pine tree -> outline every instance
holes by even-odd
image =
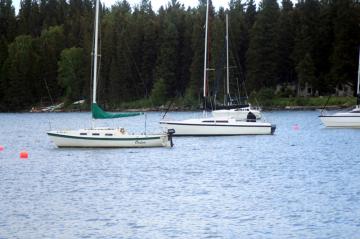
[[[136,99],[136,90],[133,86],[134,81],[132,73],[132,64],[131,51],[132,51],[130,43],[131,41],[131,30],[130,32],[131,24],[131,9],[129,3],[125,1],[117,4],[113,9],[115,15],[114,18],[114,40],[112,49],[113,53],[111,61],[111,67],[109,73],[109,97],[113,104],[117,105],[125,101]]]
[[[40,11],[38,3],[36,0],[21,0],[20,4],[19,15],[18,13],[19,25],[19,34],[27,34],[33,36],[39,36],[41,32],[42,25],[40,17]]]
[[[16,25],[15,10],[13,6],[12,5],[12,0],[0,0],[0,36],[5,40],[8,42],[12,42],[16,35]]]
[[[358,54],[360,38],[360,34],[359,25],[360,19],[355,10],[355,3],[351,0],[336,0],[334,6],[336,10],[336,14],[333,20],[335,37],[334,42],[334,46],[331,58],[331,77],[333,80],[334,86],[337,87],[340,85],[350,84],[354,86],[353,88],[356,89],[357,72],[358,62]]]
[[[307,53],[304,58],[300,61],[296,68],[296,70],[298,77],[298,94],[302,91],[307,91],[307,94],[313,94],[313,91],[308,92],[310,91],[304,87],[308,85],[312,86],[316,84],[317,79],[315,75],[315,68],[314,63],[309,53]]]
[[[314,65],[315,69],[314,75],[318,79],[318,72],[316,71],[318,63],[322,60],[318,56],[317,51],[317,47],[319,44],[320,12],[320,3],[316,0],[302,0],[296,5],[295,18],[295,25],[297,26],[296,30],[295,43],[293,55],[294,62],[296,69],[300,69],[304,67],[303,63],[305,58],[307,58],[307,61]],[[318,80],[312,80],[307,82],[312,84],[313,91],[311,92],[315,92],[319,89]],[[297,74],[297,78],[300,77],[298,72],[300,71],[296,70]],[[298,79],[298,83],[302,80]],[[311,64],[305,64],[306,66]]]
[[[278,32],[277,41],[279,45],[278,49],[279,59],[278,67],[279,75],[278,74],[279,79],[278,83],[294,83],[295,81],[294,63],[292,57],[293,52],[295,43],[295,30],[293,5],[290,0],[282,0],[282,10],[280,14],[278,25]]]
[[[167,97],[174,97],[176,90],[175,85],[176,87],[176,70],[177,68],[175,59],[176,60],[178,56],[176,51],[178,46],[178,32],[176,26],[168,16],[164,21],[163,29],[164,29],[160,37],[161,44],[160,49],[159,55],[157,60],[156,73],[156,80],[164,80],[166,88],[166,92],[165,93]]]
[[[186,98],[189,103],[194,103],[198,99],[202,97],[201,89],[203,88],[203,79],[204,49],[204,45],[205,27],[204,29],[206,6],[206,1],[201,1],[197,9],[192,12],[192,29],[191,44],[193,55],[191,64],[190,69],[190,80],[186,92]]]
[[[260,7],[260,11],[257,16],[253,27],[250,33],[250,43],[247,55],[247,86],[252,90],[257,90],[263,87],[274,87],[278,80],[278,62],[279,58],[278,54],[277,29],[277,25],[279,14],[279,7],[276,0],[262,0]]]
[[[141,75],[145,90],[145,96],[148,97],[150,93],[154,81],[157,56],[158,48],[157,44],[158,38],[158,26],[156,16],[152,10],[150,4],[149,8],[141,8],[144,9],[143,15],[144,14],[142,29],[143,33],[143,43],[141,48],[142,52],[141,57],[142,55]]]
[[[331,67],[331,55],[333,51],[334,36],[334,32],[333,19],[335,15],[335,9],[333,5],[333,1],[320,1],[320,19],[318,31],[318,41],[317,48],[314,54],[316,58],[319,58],[319,62],[317,63],[316,70],[318,77],[317,83],[319,94],[326,94],[333,90],[330,90],[333,83],[331,79],[330,69]]]

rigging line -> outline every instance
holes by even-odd
[[[239,83],[239,79],[240,78],[236,77],[236,81],[238,90],[238,97],[239,101],[238,101],[241,105],[241,97],[239,89],[240,89]]]
[[[162,119],[164,119],[166,115],[170,109],[170,108],[174,102],[174,98],[170,101],[169,105],[165,111],[163,116]]]
[[[323,113],[323,112],[325,109],[331,97],[331,95],[329,95],[326,102],[321,111],[321,116]]]
[[[131,50],[126,40],[124,40],[124,44],[126,48],[128,54],[122,54],[126,57],[131,60],[135,68],[136,72],[137,73],[139,78],[142,80],[143,80],[140,73],[138,68],[136,62],[131,53]],[[139,95],[139,93],[137,88],[136,86],[134,87],[137,95]],[[124,29],[121,34],[122,35],[124,35],[124,31],[125,33]],[[128,62],[128,66],[131,67],[131,66]]]
[[[331,93],[328,97],[328,98],[324,106],[321,111],[321,115],[322,113],[325,109],[329,101],[332,96]],[[337,88],[337,87],[340,83],[342,79],[340,78],[338,78],[335,83],[335,88]],[[360,60],[359,61],[360,63]]]
[[[249,98],[245,83],[246,79],[244,68],[243,68],[239,59],[236,53],[234,54],[233,52],[233,58],[235,59],[235,63],[237,66],[239,70],[238,73],[239,77],[243,80],[241,82],[243,83],[245,96],[247,96],[244,98],[248,99]],[[233,36],[235,35],[230,33],[232,32],[230,32],[229,37],[230,43],[233,42],[234,42]],[[241,96],[240,87],[238,87],[239,100],[241,101]],[[255,96],[255,101],[257,102],[258,106],[259,107],[260,107],[256,98]],[[233,29],[229,28],[230,31],[232,31],[232,30]]]
[[[244,90],[247,101],[249,97],[248,96],[247,89],[245,83],[245,79],[242,83],[244,87]],[[257,100],[257,98],[255,95],[255,100],[256,102],[258,107],[260,107],[260,106]]]
[[[50,92],[47,82],[45,78],[43,78],[45,85],[46,88],[51,102],[51,105],[54,105],[53,99]]]
[[[234,52],[233,54],[234,49],[230,52],[232,52],[232,55],[235,61],[235,64],[239,70],[238,69],[238,74],[241,79],[242,75],[244,78],[244,76],[245,75],[240,73],[244,70],[243,69],[236,53],[236,50],[234,55]],[[231,42],[234,42],[233,37],[234,34],[230,34],[232,33],[230,32],[229,37],[230,43],[233,47],[231,48],[234,48],[234,44],[231,44]],[[240,87],[238,84],[238,90],[237,88],[238,94],[239,103],[241,100],[241,96]],[[248,98],[246,91],[245,89],[246,98],[247,96]],[[232,31],[230,27],[229,31],[231,31]],[[245,79],[242,80],[245,81]]]
[[[145,80],[143,78],[139,69],[138,65],[137,65],[135,60],[133,56],[130,48],[125,39],[124,44],[125,45],[128,55],[125,55],[125,57],[129,57],[132,62],[135,68],[137,74],[141,81],[142,81],[145,92],[145,96],[147,97],[149,96],[148,91]],[[151,97],[149,97],[151,105],[153,106],[153,103]],[[135,88],[136,94],[139,95],[137,88],[136,86]],[[125,31],[122,31],[121,35],[123,35]]]
[[[223,68],[222,66],[224,65],[225,51],[226,46],[224,43],[224,46],[221,51],[220,57],[218,57],[218,58],[215,70],[215,79],[213,87],[214,97],[215,99],[216,97],[218,92],[220,87],[219,88],[220,83],[218,82],[222,81],[223,75]],[[216,106],[216,100],[215,102],[215,108]],[[226,95],[225,93],[224,95]],[[225,68],[226,70],[226,67]]]

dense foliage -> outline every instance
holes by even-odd
[[[219,82],[215,79],[224,77],[225,13],[229,11],[230,31],[231,89],[236,92],[241,82],[246,82],[247,92],[272,91],[284,87],[283,94],[299,94],[299,89],[310,86],[309,95],[326,95],[334,93],[334,90],[349,85],[355,90],[360,39],[360,3],[356,0],[298,0],[295,5],[289,0],[262,0],[257,7],[254,0],[230,0],[228,10],[210,8],[209,67],[217,70],[209,72],[209,92],[213,94],[217,93],[219,99],[223,98],[223,81]],[[100,80],[98,86],[99,103],[106,107],[116,107],[123,103],[146,100],[155,105],[160,105],[166,102],[179,99],[189,104],[198,104],[201,98],[203,77],[204,29],[206,1],[200,0],[196,8],[186,8],[176,0],[171,0],[166,6],[154,11],[149,0],[144,0],[132,9],[127,0],[121,0],[110,8],[101,7],[101,55]],[[89,99],[91,87],[91,56],[93,37],[94,0],[21,0],[20,11],[16,14],[11,0],[0,0],[0,111],[26,110],[35,105],[48,105],[61,101],[70,102],[82,99]],[[296,86],[292,91],[286,85]]]

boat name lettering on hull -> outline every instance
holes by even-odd
[[[141,140],[137,140],[136,139],[135,144],[146,144],[146,142]]]

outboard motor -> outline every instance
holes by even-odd
[[[173,140],[173,134],[175,133],[175,129],[168,129],[167,136],[168,134],[168,138],[170,142],[171,147],[175,146],[174,145],[173,142],[172,138]]]
[[[250,111],[247,115],[247,122],[256,122],[256,118],[255,114]]]

